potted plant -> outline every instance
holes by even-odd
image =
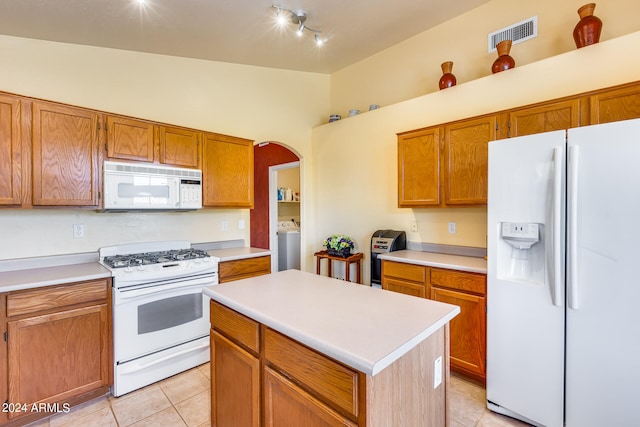
[[[342,257],[346,257],[350,256],[352,250],[355,246],[353,240],[348,236],[343,235],[339,234],[336,234],[331,236],[323,241],[323,245],[327,250],[330,255]]]

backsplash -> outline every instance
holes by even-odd
[[[111,213],[78,210],[38,209],[7,209],[0,211],[0,260],[56,255],[73,254],[96,251],[103,246],[126,243],[165,240],[188,240],[194,243],[240,239],[249,242],[249,209],[205,209],[193,212]],[[73,238],[74,225],[84,225],[84,238]]]

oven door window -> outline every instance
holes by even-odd
[[[156,301],[151,302],[138,306],[138,335],[169,329],[184,324],[203,318],[203,306],[202,302],[203,294],[192,294],[180,295]]]
[[[191,287],[186,284],[184,288],[168,289],[163,290],[159,286],[154,293],[123,299],[119,297],[119,290],[115,289],[113,322],[114,332],[114,357],[117,362],[129,360],[208,335],[210,327],[209,318],[209,298],[204,296],[202,292],[202,283]]]

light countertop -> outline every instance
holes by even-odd
[[[207,251],[211,256],[216,257],[221,262],[255,257],[266,256],[271,254],[271,250],[249,247],[232,247],[234,248],[215,249]]]
[[[295,269],[204,288],[204,293],[212,299],[349,366],[369,375],[375,375],[446,324],[461,311],[457,306],[360,285],[296,270]]]
[[[452,269],[469,272],[487,274],[487,262],[484,258],[445,254],[429,252],[425,252],[409,250],[401,250],[378,255],[379,259],[441,268]]]
[[[111,277],[112,272],[97,262],[97,253],[69,256],[55,256],[24,259],[2,262],[10,267],[13,263],[15,269],[0,269],[0,293],[83,281]],[[247,247],[232,247],[230,248],[208,250],[210,255],[224,261],[270,255],[270,250]],[[73,257],[76,262],[66,264]],[[77,259],[84,260],[78,263]],[[90,262],[93,258],[96,262]]]
[[[4,292],[49,286],[67,283],[111,277],[112,275],[111,271],[95,261],[87,263],[74,264],[28,269],[24,269],[0,272],[0,292]]]

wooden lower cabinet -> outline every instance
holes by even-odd
[[[460,306],[461,310],[460,314],[450,322],[451,340],[450,359],[451,369],[483,383],[486,381],[486,275],[438,268],[432,268],[430,299]]]
[[[215,301],[210,302],[211,331],[211,414],[212,426],[225,427],[263,426],[270,427],[296,426],[315,427],[351,426],[386,427],[394,425],[424,425],[447,426],[447,392],[449,388],[449,371],[446,363],[442,384],[434,389],[434,376],[430,368],[438,357],[447,357],[449,334],[448,325],[439,330],[375,376],[366,375],[257,322]]]
[[[450,364],[452,370],[482,383],[486,382],[486,274],[474,273],[382,260],[382,288],[393,291],[434,300],[459,306],[462,312],[450,322]]]
[[[264,376],[265,399],[264,399],[265,427],[273,427],[289,425],[294,426],[317,427],[355,427],[356,425],[307,393],[280,374],[267,367],[266,366]]]
[[[240,259],[238,260],[224,261],[219,263],[219,283],[225,283],[246,278],[267,274],[271,273],[271,259],[269,255],[257,257]]]
[[[7,373],[7,387],[0,387],[0,391],[6,390],[6,397],[2,395],[2,400],[14,404],[21,403],[26,411],[5,412],[6,418],[0,418],[0,424],[20,425],[51,414],[45,411],[33,411],[33,408],[47,407],[60,412],[79,402],[107,393],[112,382],[111,305],[111,279],[100,279],[85,282],[13,292],[4,295],[6,328],[6,365],[0,368]]]
[[[211,405],[212,425],[217,426],[252,427],[260,426],[260,362],[258,357],[245,350],[216,331],[211,331],[211,338]],[[217,394],[224,394],[223,398]]]
[[[431,299],[459,306],[461,310],[460,314],[451,321],[451,338],[450,361],[452,370],[472,377],[481,382],[485,382],[486,378],[486,316],[484,308],[487,302],[485,297],[452,290],[438,288],[434,286],[431,290]]]
[[[383,289],[423,298],[428,298],[429,294],[429,286],[430,268],[425,266],[387,261],[383,261],[381,268],[381,284]]]

